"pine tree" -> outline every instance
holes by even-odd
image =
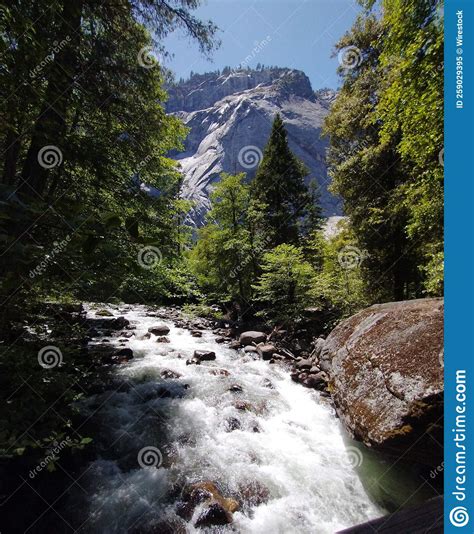
[[[283,122],[278,113],[273,123],[271,134],[252,185],[254,199],[265,204],[263,216],[263,230],[268,236],[269,247],[273,247],[283,243],[297,244],[299,240],[299,223],[307,215],[309,204],[311,200],[304,182],[304,177],[308,175],[308,171],[304,165],[291,151],[288,144],[287,135]]]

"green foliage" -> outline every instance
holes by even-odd
[[[328,309],[332,311],[333,322],[353,314],[370,304],[367,288],[363,276],[363,270],[367,260],[365,251],[360,249],[354,234],[345,222],[341,221],[338,225],[342,226],[334,237],[326,239],[319,232],[313,237],[322,258],[321,264],[318,272],[314,279],[310,292],[314,303],[322,309]]]
[[[252,262],[252,254],[251,231],[248,224],[250,209],[250,197],[249,188],[244,182],[245,174],[231,175],[223,173],[211,196],[212,207],[207,217],[208,222],[199,232],[198,241],[190,256],[191,268],[196,274],[199,285],[210,298],[222,302],[236,300],[243,302],[250,297],[250,289]]]
[[[363,272],[372,301],[400,300],[424,295],[426,284],[433,286],[428,280],[428,263],[442,251],[442,208],[443,204],[442,169],[438,159],[441,148],[443,112],[442,59],[443,35],[437,2],[384,0],[381,18],[367,12],[358,17],[352,29],[338,43],[337,48],[342,54],[347,47],[356,47],[358,59],[354,68],[341,68],[342,87],[325,123],[325,131],[331,138],[329,160],[333,191],[343,197],[344,207],[359,245],[369,253]],[[368,10],[373,3],[367,3]]]
[[[195,304],[190,304],[188,303],[183,306],[182,311],[185,316],[192,319],[202,317],[218,320],[223,318],[223,314],[216,308],[208,305],[202,302]]]
[[[271,246],[275,246],[282,243],[289,243],[298,244],[299,238],[299,224],[310,213],[312,222],[317,214],[311,206],[313,200],[304,182],[304,177],[308,175],[308,171],[301,161],[297,159],[288,146],[287,135],[281,116],[277,115],[274,120],[270,137],[264,151],[262,160],[252,183],[253,197],[264,205],[261,231],[267,235]]]
[[[255,291],[255,300],[263,305],[264,309],[258,313],[275,324],[294,323],[300,319],[303,311],[311,302],[309,292],[313,284],[314,272],[310,264],[305,260],[301,249],[290,244],[281,244],[263,255],[262,269],[263,273],[254,287]]]
[[[47,447],[50,442],[70,433],[73,448],[86,447],[91,439],[73,432],[74,402],[79,399],[78,383],[85,384],[94,377],[81,349],[84,332],[79,337],[70,327],[62,338],[64,365],[48,370],[42,369],[37,360],[38,347],[20,343],[27,335],[25,324],[33,318],[42,326],[50,319],[38,314],[38,303],[48,300],[70,302],[79,299],[150,301],[196,299],[200,296],[181,254],[190,238],[182,224],[188,205],[178,198],[181,178],[175,162],[166,156],[171,150],[179,149],[187,130],[178,119],[164,113],[166,71],[153,51],[166,56],[162,38],[180,28],[207,54],[214,48],[216,27],[195,17],[192,13],[201,4],[200,0],[138,0],[107,2],[92,0],[36,0],[32,2],[13,0],[0,7],[0,213],[0,246],[3,260],[0,267],[0,329],[2,345],[0,372],[2,389],[1,452]],[[148,246],[159,252],[160,261],[150,267],[139,260]],[[42,346],[51,344],[52,332],[43,332]]]

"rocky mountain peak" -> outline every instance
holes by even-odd
[[[245,172],[251,180],[254,176],[268,140],[275,115],[280,114],[287,130],[290,148],[305,164],[310,172],[306,181],[316,180],[320,187],[321,199],[324,215],[340,215],[340,202],[327,191],[328,181],[326,163],[327,139],[321,138],[321,129],[323,121],[335,96],[335,92],[330,89],[314,91],[308,78],[302,71],[286,68],[273,67],[255,70],[245,69],[233,70],[226,68],[221,71],[193,75],[187,80],[182,80],[168,88],[169,96],[167,111],[180,117],[190,130],[184,144],[184,152],[172,154],[173,158],[179,161],[183,177],[182,197],[194,203],[189,222],[197,226],[203,225],[205,215],[210,206],[209,196],[215,183],[222,172],[234,173]]]
[[[307,76],[301,71],[285,68],[278,68],[274,67],[257,70],[242,69],[238,70],[226,70],[193,75],[187,80],[168,87],[169,97],[167,108],[168,112],[185,111],[193,111],[210,107],[223,98],[232,94],[258,89],[262,92],[270,92],[298,96],[312,100],[316,99]]]

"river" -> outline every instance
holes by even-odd
[[[125,364],[115,366],[116,383],[121,385],[92,396],[80,403],[81,412],[95,425],[94,444],[99,454],[80,478],[71,500],[74,511],[82,524],[80,532],[101,533],[160,532],[160,526],[167,520],[173,532],[204,532],[194,526],[200,511],[199,505],[186,523],[174,514],[182,488],[194,482],[215,481],[224,496],[234,498],[242,505],[233,515],[233,524],[211,528],[206,532],[237,532],[247,534],[330,534],[381,515],[383,511],[369,499],[355,471],[354,450],[345,446],[342,428],[328,399],[322,398],[318,392],[294,383],[285,369],[217,343],[215,335],[209,330],[204,331],[201,338],[192,337],[190,330],[176,327],[171,320],[148,316],[146,307],[109,307],[115,316],[125,316],[135,328],[126,345],[133,350],[134,358]],[[156,336],[145,338],[149,328],[163,322],[170,328],[169,343],[157,341]],[[216,360],[194,365],[185,364],[195,350],[207,350],[216,352]],[[161,378],[164,369],[179,374],[179,378]],[[117,338],[109,338],[110,343],[122,347]],[[89,308],[89,316],[95,316],[94,308]]]

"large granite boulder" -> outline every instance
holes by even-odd
[[[267,337],[264,332],[256,331],[247,331],[242,333],[241,333],[239,337],[239,341],[240,345],[245,346],[251,345],[254,343],[256,344],[265,342]]]
[[[443,371],[443,299],[421,299],[375,305],[360,312],[339,324],[329,335],[321,353],[321,368],[330,375],[330,387],[338,414],[348,431],[357,439],[374,448],[415,461],[434,465],[442,460]]]

